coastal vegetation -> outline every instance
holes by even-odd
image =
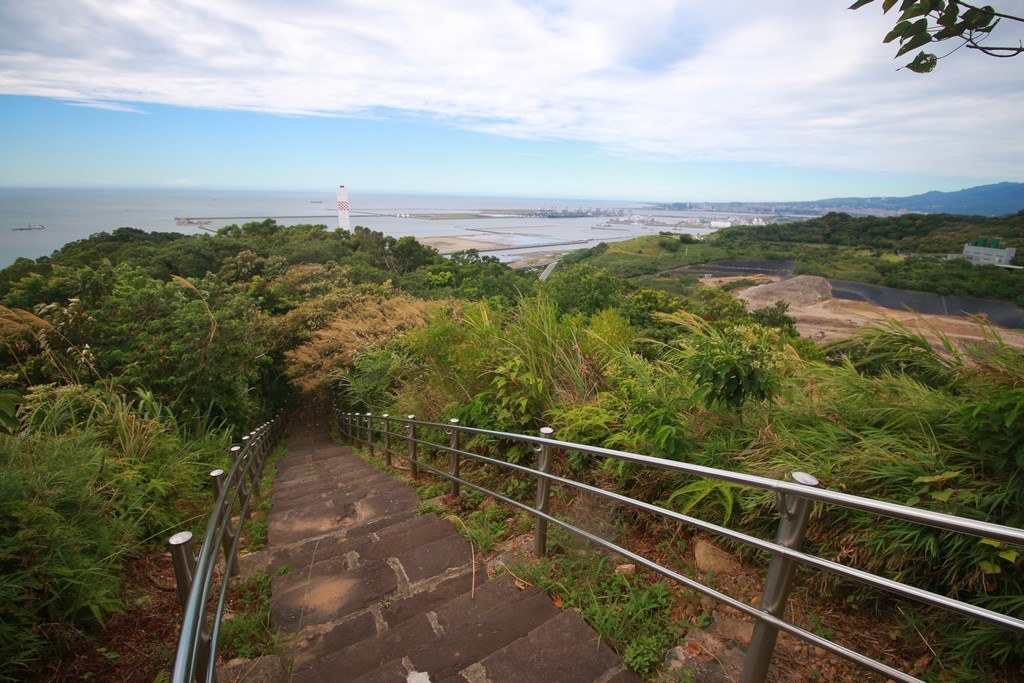
[[[858,217],[832,212],[824,216],[796,223],[761,226],[738,226],[720,231],[700,242],[687,235],[665,234],[598,246],[567,255],[566,262],[584,262],[608,270],[641,286],[685,293],[684,284],[696,285],[696,275],[671,271],[720,260],[791,261],[792,272],[910,290],[997,300],[1024,307],[1024,271],[990,266],[977,266],[960,259],[946,257],[961,254],[964,245],[984,237],[1001,238],[1003,244],[1024,246],[1024,215],[993,218],[944,214],[925,215],[911,214],[894,218]]]
[[[20,260],[0,272],[0,391],[0,679],[17,680],[101,633],[112,615],[141,608],[126,597],[125,570],[137,557],[159,551],[170,533],[203,526],[204,473],[223,463],[229,443],[280,408],[294,391],[329,391],[347,410],[412,414],[424,419],[519,433],[550,425],[558,438],[774,477],[809,470],[829,488],[1018,527],[1024,525],[1024,352],[1003,342],[995,328],[980,327],[986,341],[964,348],[937,334],[928,337],[894,323],[869,328],[853,338],[820,346],[798,336],[784,304],[753,313],[726,291],[699,288],[694,277],[665,271],[726,258],[786,259],[798,270],[841,269],[848,279],[927,283],[954,267],[935,287],[973,287],[995,298],[1018,302],[1021,272],[925,259],[978,236],[1021,237],[1021,218],[910,217],[863,220],[834,214],[791,226],[729,229],[704,242],[680,235],[658,235],[571,253],[547,282],[470,250],[445,258],[411,238],[394,239],[361,227],[348,231],[261,221],[188,238],[123,228],[67,245],[48,259]],[[1024,617],[1023,551],[896,523],[880,525],[854,512],[818,511],[808,538],[815,553]],[[557,465],[587,480],[768,537],[774,532],[769,498],[578,459]],[[907,611],[914,628],[934,634],[935,655],[918,672],[931,680],[1005,679],[1024,663],[1021,640],[991,627],[964,624],[926,609]],[[842,608],[891,616],[893,603],[878,594],[806,576],[803,584],[833,594]],[[652,670],[649,643],[631,643],[626,632],[619,646]],[[673,602],[662,588],[649,591],[656,621]],[[526,463],[533,454],[512,449],[495,455]],[[921,645],[909,635],[894,634],[908,648]]]

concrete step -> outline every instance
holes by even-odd
[[[413,488],[380,472],[334,442],[323,413],[311,403],[289,426],[287,440],[288,455],[278,463],[273,505],[268,521],[268,547],[260,559],[271,570],[291,568],[272,580],[271,612],[276,626],[284,632],[291,652],[288,680],[298,683],[322,681],[408,681],[414,673],[427,674],[433,683],[492,683],[546,681],[609,683],[636,683],[640,680],[604,645],[575,612],[558,610],[547,595],[534,586],[521,591],[509,575],[475,586],[474,568],[481,582],[487,574],[471,555],[471,547],[451,523],[432,515],[416,516],[420,501]]]
[[[368,472],[377,471],[373,467],[352,454],[349,450],[333,447],[329,455],[314,461],[304,458],[291,460],[287,457],[279,462],[276,477],[276,484],[286,489],[315,478],[329,478],[333,476],[342,476],[351,471],[363,471]]]
[[[618,655],[600,641],[598,636],[574,610],[565,610],[550,620],[540,625],[528,634],[468,667],[455,676],[445,679],[446,683],[474,683],[484,679],[494,683],[547,683],[554,680],[563,683],[587,683],[615,681],[619,683],[642,683],[642,679],[635,673],[626,669]]]
[[[349,526],[316,536],[304,538],[288,545],[279,545],[268,549],[266,563],[268,568],[273,571],[286,566],[291,568],[308,566],[314,553],[318,559],[322,560],[343,555],[353,550],[360,550],[364,544],[373,542],[382,533],[400,533],[407,530],[430,525],[438,520],[434,515],[411,516],[403,514],[394,517],[384,518],[380,523]]]
[[[430,672],[432,681],[439,675],[458,672],[467,658],[480,657],[527,633],[532,628],[558,612],[546,594],[535,588],[519,591],[511,579],[500,579],[480,586],[474,596],[464,593],[429,611],[419,613],[369,639],[358,642],[325,657],[305,661],[295,666],[292,680],[296,682],[374,680],[405,680],[405,675],[402,660],[407,659],[417,665],[416,670]]]
[[[465,567],[412,587],[416,592],[407,596],[397,595],[393,598],[375,604],[364,610],[354,613],[340,622],[310,625],[302,629],[292,642],[292,648],[294,652],[293,668],[306,669],[322,658],[359,642],[372,638],[409,620],[433,610],[461,594],[470,592],[473,580],[471,568]],[[482,567],[478,567],[478,573],[482,573]]]
[[[272,584],[271,611],[277,625],[284,630],[295,632],[305,626],[338,621],[348,615],[368,607],[375,601],[410,593],[410,586],[470,563],[470,548],[464,538],[452,529],[449,534],[434,541],[403,547],[417,541],[408,537],[395,554],[388,555],[386,547],[375,549],[371,561],[362,562],[356,552],[322,561],[315,560],[306,567],[294,567],[292,572],[274,577]]]
[[[282,488],[279,493],[275,488],[273,508],[279,512],[318,505],[320,501],[335,501],[341,498],[350,497],[362,490],[368,491],[374,487],[381,488],[386,484],[401,485],[383,472],[372,471],[353,476],[340,475],[342,477],[321,478],[299,482],[292,486]]]
[[[275,491],[275,502],[268,517],[268,544],[272,546],[290,545],[305,538],[324,535],[332,531],[346,528],[356,523],[364,524],[399,511],[415,511],[420,503],[418,496],[411,488],[392,478],[375,474],[336,488],[322,494],[311,494],[300,499],[300,503],[286,500],[278,505]]]

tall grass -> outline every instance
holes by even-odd
[[[590,319],[558,317],[543,299],[530,299],[510,311],[495,311],[484,305],[465,314],[465,325],[451,319],[432,322],[417,336],[409,336],[407,350],[428,368],[421,378],[398,388],[396,402],[428,408],[419,395],[442,397],[426,415],[431,418],[457,416],[472,427],[527,431],[547,422],[560,438],[777,478],[799,471],[811,472],[828,488],[917,507],[1015,526],[1024,526],[1024,353],[1004,343],[992,328],[982,325],[982,343],[959,347],[934,329],[920,334],[892,321],[863,331],[859,337],[824,348],[828,362],[801,360],[771,335],[690,321],[660,355],[649,359],[629,352],[629,329],[609,311]],[[1024,594],[1023,551],[898,521],[886,521],[838,508],[818,508],[814,515],[808,544],[818,554],[929,589],[973,601],[1020,607],[1014,596]],[[778,519],[772,494],[711,487],[687,479],[579,456],[568,464],[579,476],[610,479],[624,492],[771,537]],[[1024,662],[1024,644],[985,631],[986,655],[1003,664]],[[942,646],[962,657],[969,634],[950,635]]]
[[[16,434],[0,436],[0,596],[13,598],[0,600],[0,680],[19,679],[39,657],[63,651],[69,635],[102,624],[107,614],[123,610],[120,594],[121,571],[127,558],[149,544],[159,543],[190,517],[190,507],[199,515],[198,503],[207,499],[204,472],[225,461],[227,434],[213,432],[200,441],[185,438],[162,409],[163,418],[146,413],[135,401],[94,388],[71,385],[36,387],[25,398],[21,415],[22,427]]]

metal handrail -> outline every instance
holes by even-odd
[[[283,422],[278,416],[243,437],[241,446],[232,446],[233,464],[227,473],[220,469],[211,471],[215,501],[197,557],[190,532],[178,532],[169,541],[183,616],[171,677],[172,683],[189,683],[193,681],[216,682],[216,649],[230,578],[238,575],[238,549],[243,523],[248,519],[254,494],[258,495],[258,488],[267,456],[281,433]],[[213,589],[220,548],[224,555],[223,576],[210,630],[210,619],[207,613],[207,604]],[[238,509],[237,525],[233,519],[233,512]]]
[[[336,419],[342,432],[350,439],[375,447],[375,434],[380,434],[388,466],[395,455],[408,461],[412,475],[423,469],[451,481],[450,492],[466,486],[533,514],[536,520],[534,549],[537,556],[545,554],[546,526],[550,522],[756,619],[741,682],[764,681],[779,630],[894,680],[916,682],[921,680],[789,623],[782,618],[796,562],[1016,632],[1024,634],[1024,620],[989,610],[800,551],[812,501],[1017,545],[1024,546],[1024,530],[817,488],[817,480],[809,474],[794,473],[794,483],[554,439],[548,427],[538,437],[469,427],[452,420],[446,424],[390,416],[336,412]],[[673,520],[772,554],[760,610],[547,513],[548,489],[552,483],[567,486]],[[782,515],[778,537],[774,543],[653,504],[550,473],[551,455],[554,448],[628,462],[689,475],[775,492]],[[459,477],[459,462],[462,456],[537,478],[537,503],[532,507]],[[482,436],[523,443],[538,453],[538,470],[460,449],[459,434]],[[417,458],[420,445],[449,455],[449,471],[436,468]],[[417,427],[439,430],[449,436],[447,445],[416,437]],[[407,445],[404,455],[394,448],[394,436]]]

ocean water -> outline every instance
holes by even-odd
[[[0,188],[0,267],[5,267],[20,257],[34,258],[49,255],[66,243],[122,227],[190,234],[202,232],[196,225],[176,225],[177,216],[208,220],[209,230],[271,217],[282,224],[321,223],[334,228],[337,224],[334,187],[318,191],[253,191],[229,190],[80,188]],[[664,230],[663,226],[607,224],[608,217],[550,218],[499,215],[502,209],[584,209],[621,210],[624,216],[650,213],[643,203],[626,201],[361,193],[350,190],[351,222],[397,237],[452,237],[489,242],[492,254],[507,260],[560,244],[560,249],[580,248]],[[429,219],[408,217],[408,214],[451,214],[484,213],[487,217],[470,219],[447,218]],[[686,216],[685,212],[660,212],[659,220],[672,223]],[[674,231],[702,234],[712,231],[696,224]],[[13,230],[36,224],[45,226],[44,230]]]

